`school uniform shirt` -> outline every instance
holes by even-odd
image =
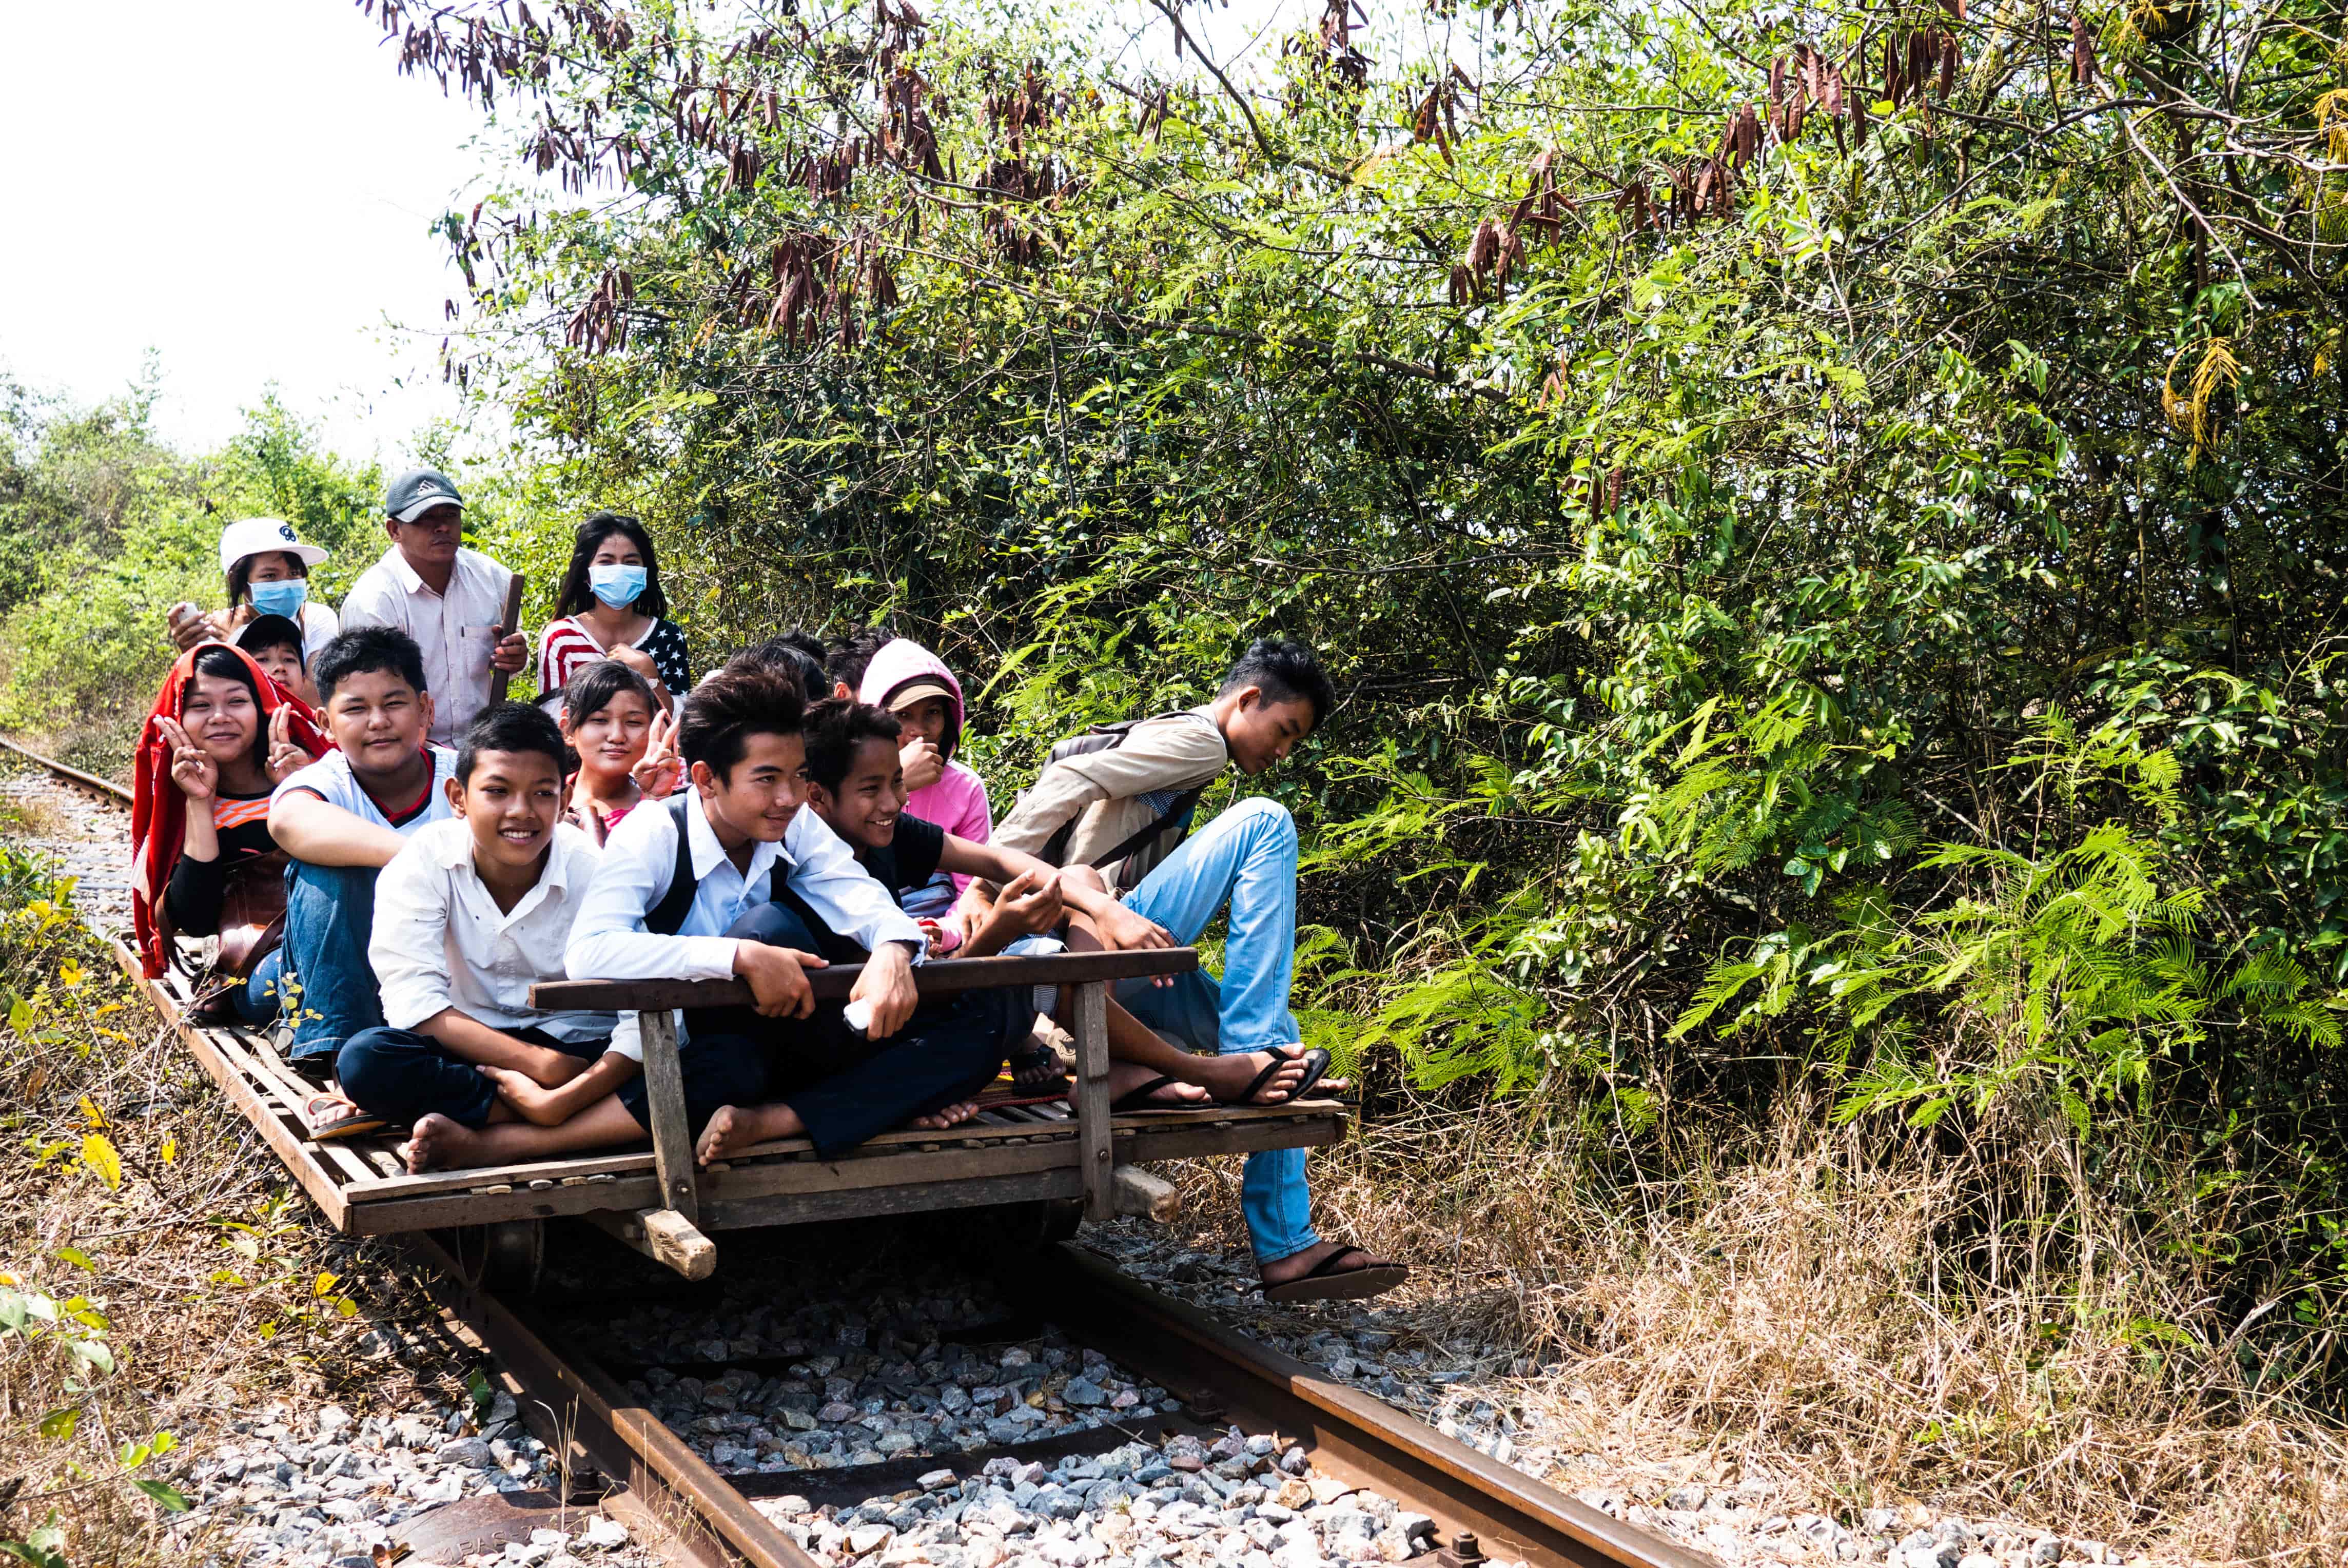
[[[344,753],[335,751],[289,776],[275,788],[271,802],[294,792],[309,792],[368,821],[407,835],[452,815],[445,786],[454,771],[456,753],[440,747],[426,747],[433,764],[429,779],[417,799],[381,807],[359,782]]]
[[[859,861],[902,908],[907,895],[928,885],[938,870],[947,835],[944,828],[907,812],[900,813],[890,845],[878,849],[857,846],[854,852]]]
[[[452,817],[420,826],[378,875],[368,957],[377,978],[386,1021],[393,1028],[410,1029],[451,1008],[480,1023],[505,1031],[536,1028],[571,1043],[611,1037],[617,1019],[613,1013],[546,1011],[529,1005],[530,985],[564,976],[564,955],[576,914],[601,858],[592,841],[576,829],[558,823],[540,879],[509,912],[501,910],[477,870],[472,827],[463,819]]]
[[[721,935],[742,914],[769,900],[778,872],[830,930],[871,951],[891,941],[908,945],[913,963],[922,962],[924,934],[815,811],[802,808],[780,843],[754,841],[747,871],[736,868],[709,826],[699,792],[692,791],[685,810],[690,862],[697,884],[694,901],[675,936],[646,932],[644,918],[665,898],[677,867],[676,818],[665,803],[646,802],[613,831],[572,930],[564,965],[572,979],[724,979],[733,977],[736,940]],[[623,1015],[620,1034],[633,1032],[633,1015]]]
[[[267,829],[267,815],[273,794],[249,797],[218,795],[210,802],[218,848],[216,859],[201,861],[181,851],[167,884],[162,905],[174,929],[183,935],[200,937],[216,934],[226,895],[229,871],[239,861],[273,852],[277,848]]]
[[[561,689],[580,669],[610,656],[608,652],[576,617],[565,616],[550,623],[541,634],[538,655],[543,706],[559,717]],[[654,663],[663,684],[672,697],[679,701],[691,690],[692,681],[686,641],[682,629],[667,620],[655,619],[652,630],[633,645]]]
[[[1037,855],[1063,824],[1076,818],[1064,864],[1086,864],[1165,815],[1182,793],[1213,780],[1229,762],[1229,750],[1209,707],[1156,717],[1132,728],[1121,745],[1051,762],[994,831],[994,843]],[[1171,826],[1156,840],[1102,872],[1112,891],[1122,893],[1138,885],[1179,843],[1179,834]]]
[[[345,630],[384,625],[403,631],[418,644],[435,712],[429,738],[449,746],[487,706],[494,672],[490,665],[511,572],[488,557],[470,549],[458,549],[446,594],[434,592],[407,562],[396,544],[358,579],[340,609]]]

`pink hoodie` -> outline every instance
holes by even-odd
[[[951,758],[937,782],[909,796],[907,810],[969,841],[987,842],[991,833],[991,804],[984,784],[973,771]],[[936,680],[951,693],[958,735],[966,716],[962,688],[953,674],[930,650],[908,639],[898,638],[884,645],[870,660],[857,696],[860,702],[884,706],[889,694],[916,679]],[[957,898],[971,879],[956,874],[952,879]]]

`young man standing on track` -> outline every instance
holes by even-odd
[[[1309,646],[1266,637],[1252,644],[1231,669],[1211,704],[1134,724],[1117,741],[1051,762],[993,834],[994,843],[1069,867],[1096,866],[1129,910],[1157,923],[1186,946],[1228,905],[1229,927],[1221,981],[1198,972],[1175,977],[1171,986],[1129,980],[1116,986],[1117,999],[1144,1025],[1197,1051],[1295,1060],[1298,1078],[1272,1078],[1271,1088],[1311,1083],[1326,1055],[1306,1052],[1288,1002],[1293,965],[1298,839],[1290,812],[1267,797],[1241,800],[1185,839],[1199,794],[1230,764],[1252,778],[1284,759],[1334,707],[1334,692]],[[1241,1201],[1267,1300],[1352,1299],[1384,1293],[1408,1277],[1406,1266],[1318,1236],[1312,1224],[1303,1149],[1253,1152],[1247,1160]]]
[[[796,680],[746,656],[700,683],[685,700],[675,743],[689,769],[687,786],[667,801],[633,810],[610,836],[565,956],[572,979],[746,979],[755,997],[753,1006],[688,1010],[678,1033],[686,1109],[703,1164],[758,1142],[807,1135],[826,1156],[905,1122],[941,1128],[975,1113],[967,1099],[994,1077],[1002,1054],[996,1042],[975,1031],[906,1032],[918,1003],[911,970],[925,955],[924,935],[816,813],[801,810],[807,793],[802,700]],[[863,964],[848,1004],[815,1002],[805,973],[836,961]]]
[[[388,487],[386,503],[391,548],[355,583],[340,610],[344,629],[380,626],[396,629],[413,639],[422,651],[424,671],[438,701],[429,737],[438,745],[451,746],[489,703],[494,673],[517,674],[528,665],[529,644],[519,629],[499,635],[511,573],[506,567],[462,545],[463,502],[452,480],[436,469],[421,469],[402,475]]]
[[[339,749],[286,778],[273,792],[268,820],[271,837],[290,856],[283,962],[301,985],[290,1059],[297,1070],[323,1083],[345,1039],[383,1021],[368,954],[377,872],[403,849],[407,834],[450,813],[444,785],[453,767],[454,754],[426,742],[433,710],[418,650],[407,635],[380,627],[339,634],[320,655],[313,671],[323,699],[322,721]]]

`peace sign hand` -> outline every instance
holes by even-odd
[[[682,780],[683,764],[673,745],[676,723],[672,713],[664,710],[654,717],[649,729],[645,754],[631,769],[631,776],[648,799],[664,799],[673,793]]]
[[[171,780],[191,801],[201,802],[213,799],[218,787],[218,763],[194,742],[180,723],[168,717],[158,716],[155,722],[166,743],[172,748]]]
[[[292,709],[282,703],[272,716],[268,728],[268,752],[267,769],[272,784],[281,783],[294,773],[316,759],[291,737]]]

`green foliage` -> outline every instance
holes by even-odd
[[[30,426],[29,456],[0,448],[0,728],[96,739],[92,761],[118,768],[173,654],[162,629],[168,608],[183,599],[211,610],[225,603],[218,560],[220,531],[228,521],[252,515],[281,515],[332,553],[312,578],[312,593],[332,603],[380,552],[380,476],[373,467],[353,467],[318,449],[314,436],[272,396],[248,413],[246,427],[216,453],[191,461],[157,444],[148,426],[148,397]]]

